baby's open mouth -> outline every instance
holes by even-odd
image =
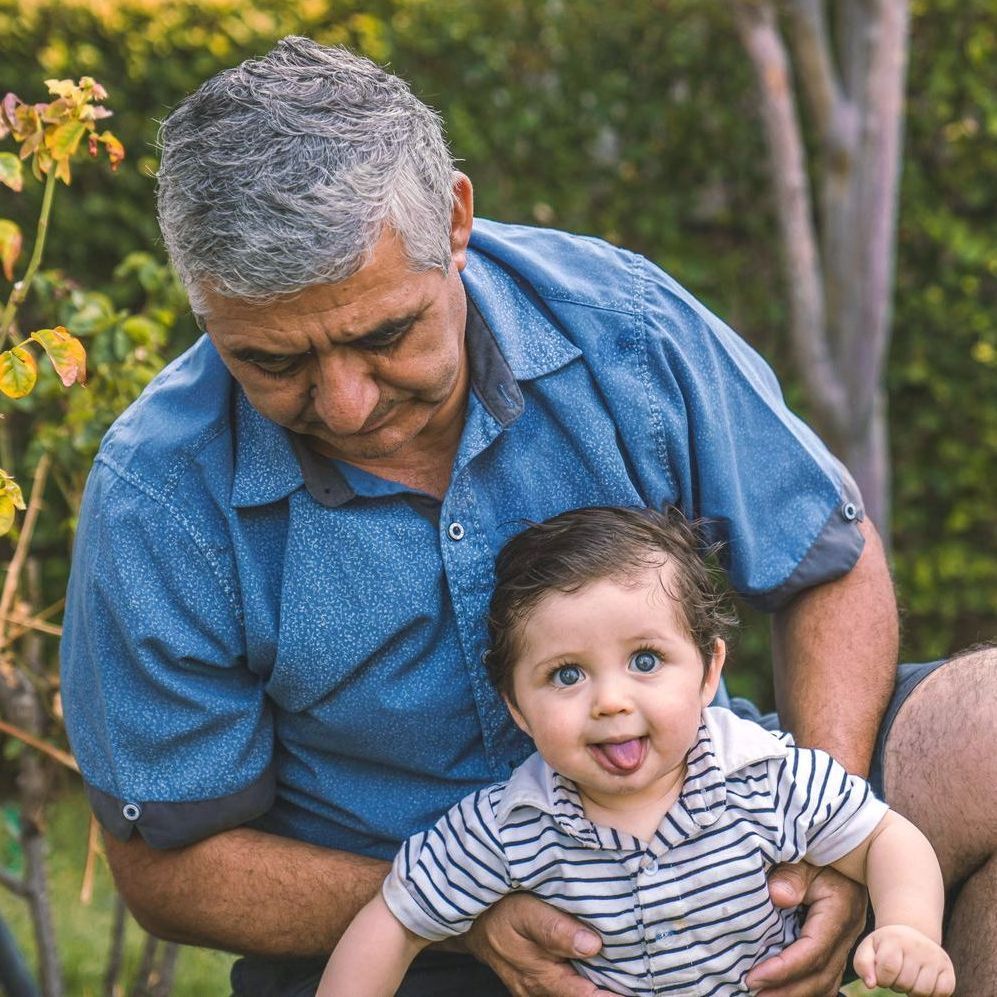
[[[617,742],[604,742],[589,744],[589,750],[597,762],[608,772],[615,775],[623,775],[631,773],[637,770],[645,758],[647,747],[647,737],[640,737]]]

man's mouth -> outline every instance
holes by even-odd
[[[614,775],[627,775],[637,770],[643,762],[647,752],[647,736],[619,741],[608,741],[590,744],[588,748],[596,762],[606,771]]]

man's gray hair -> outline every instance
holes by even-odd
[[[367,263],[386,228],[400,235],[413,270],[449,269],[454,167],[438,115],[414,96],[405,82],[342,47],[330,48],[301,37],[288,36],[262,58],[248,60],[209,79],[171,112],[160,128],[161,163],[158,175],[158,217],[169,254],[187,289],[195,312],[203,310],[202,288],[230,297],[262,303],[316,284],[343,281]]]

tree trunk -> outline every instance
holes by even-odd
[[[811,401],[815,426],[851,470],[863,494],[866,511],[888,542],[890,497],[887,403],[882,383],[890,336],[896,241],[896,223],[908,24],[908,0],[837,0],[834,45],[823,0],[789,0],[783,5],[796,71],[795,83],[775,4],[769,0],[739,0],[733,8],[737,29],[756,71],[782,245],[794,363]],[[800,124],[797,89],[804,93],[817,137],[808,162]]]

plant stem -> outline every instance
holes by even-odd
[[[51,456],[45,452],[40,459],[36,468],[27,510],[12,560],[9,565],[0,598],[0,651],[6,650],[8,642],[8,620],[15,596],[24,562],[27,556],[35,525],[40,510],[45,483],[51,462]]]
[[[33,251],[23,278],[14,284],[0,321],[0,346],[9,336],[17,309],[26,297],[41,261],[44,249],[56,180],[54,163],[46,178],[41,209],[37,226]]]

